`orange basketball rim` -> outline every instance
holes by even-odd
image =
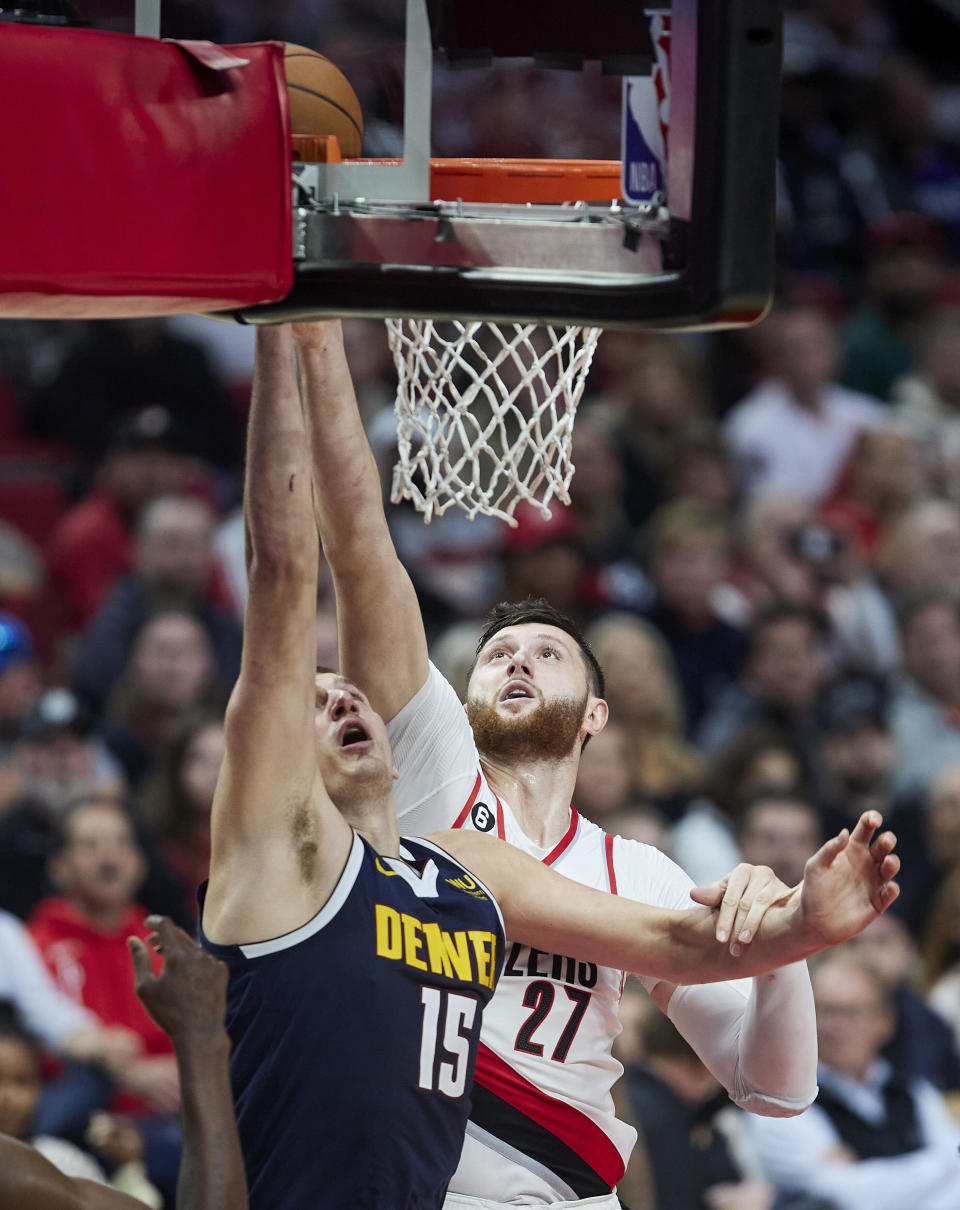
[[[621,195],[621,161],[614,160],[480,158],[431,158],[430,197],[445,200],[461,200],[467,203],[550,204],[609,201]],[[294,159],[304,162],[344,162],[360,165],[399,166],[400,159],[342,158],[335,136],[293,135]]]

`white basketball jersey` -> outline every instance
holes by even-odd
[[[549,954],[508,940],[504,966],[497,992],[485,1011],[467,1139],[450,1191],[496,1202],[535,1205],[608,1195],[623,1174],[637,1132],[616,1119],[610,1088],[623,1071],[610,1049],[619,1031],[618,1008],[625,975],[622,971],[599,966],[580,956]],[[550,852],[539,848],[524,834],[509,808],[490,789],[482,772],[467,716],[451,688],[433,666],[425,686],[387,727],[400,777],[393,791],[402,832],[421,835],[444,828],[467,827],[503,838],[579,883],[663,907],[689,908],[691,880],[662,853],[645,845],[610,836],[572,810],[568,832]],[[642,980],[649,990],[657,981]]]

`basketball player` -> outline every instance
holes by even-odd
[[[768,909],[747,955],[738,960],[715,944],[710,910],[671,912],[603,895],[561,877],[519,849],[472,830],[447,831],[422,840],[400,839],[392,800],[393,758],[384,722],[355,683],[332,672],[315,672],[315,611],[318,553],[309,456],[289,329],[260,329],[249,427],[245,492],[249,585],[241,672],[226,714],[226,755],[213,803],[211,876],[201,903],[202,941],[229,966],[227,1026],[233,1041],[232,1078],[253,1210],[298,1210],[321,1203],[328,1210],[439,1210],[462,1147],[483,1009],[491,996],[504,959],[504,933],[547,954],[591,954],[594,962],[686,982],[728,978],[742,962],[750,974],[804,956],[865,926],[896,895],[894,838],[887,832],[868,848],[878,815],[821,851],[803,888]],[[591,1001],[597,966],[563,958],[555,975],[571,1010],[553,1061],[561,1062]]]
[[[147,1010],[173,1041],[180,1071],[183,1148],[177,1198],[177,1210],[247,1210],[246,1179],[236,1129],[228,1071],[229,1038],[224,1028],[227,971],[168,919],[153,917],[148,921],[156,931],[149,939],[164,956],[163,971],[155,977],[147,948],[139,938],[130,938],[137,992]],[[10,1210],[144,1210],[142,1202],[93,1181],[68,1178],[29,1145],[0,1134],[0,1208]]]
[[[382,506],[380,480],[358,415],[338,323],[298,324],[294,329],[310,433],[319,530],[337,592],[342,671],[364,686],[372,706],[385,718],[399,774],[393,798],[403,830],[418,834],[443,827],[495,835],[580,884],[641,902],[679,910],[689,903],[692,883],[667,857],[644,845],[608,836],[570,807],[581,745],[607,722],[602,673],[574,626],[543,603],[499,609],[481,637],[465,710],[429,659],[414,589],[392,546]],[[615,1118],[610,1088],[622,1070],[611,1054],[625,964],[607,961],[600,946],[530,945],[508,926],[508,950],[500,986],[485,1016],[466,1142],[446,1206],[548,1205],[618,1207],[615,1191],[635,1141],[635,1131]],[[816,1041],[812,995],[805,967],[801,963],[750,982],[690,987],[646,969],[642,983],[738,1104],[762,1115],[798,1114],[815,1098]],[[761,889],[741,866],[722,883],[691,896],[719,908],[715,937],[734,955],[748,952],[774,891]]]

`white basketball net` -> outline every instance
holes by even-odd
[[[514,523],[513,512],[520,499],[537,505],[546,518],[552,498],[568,505],[572,474],[571,445],[574,419],[601,329],[591,328],[399,319],[386,320],[399,380],[396,408],[399,459],[394,472],[392,500],[410,499],[428,522],[455,504],[472,518],[481,512]]]

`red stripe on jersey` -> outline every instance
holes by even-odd
[[[543,858],[543,863],[549,866],[555,862],[569,846],[575,837],[579,823],[579,817],[575,808],[571,804],[571,822],[567,832],[557,845],[547,856]]]
[[[613,895],[618,893],[613,857],[614,837],[610,834],[606,834],[604,838],[605,852],[610,891]]]
[[[478,796],[482,782],[482,776],[479,771],[472,792],[462,810],[452,826],[453,829],[458,829],[462,827],[466,819]]]
[[[496,813],[497,825],[497,834],[500,839],[505,839],[505,826],[502,802],[496,796],[497,815]]]
[[[506,1063],[481,1042],[478,1051],[475,1073],[476,1082],[547,1130],[572,1150],[613,1189],[626,1172],[623,1159],[615,1145],[595,1122],[580,1111],[561,1101],[548,1096]]]

